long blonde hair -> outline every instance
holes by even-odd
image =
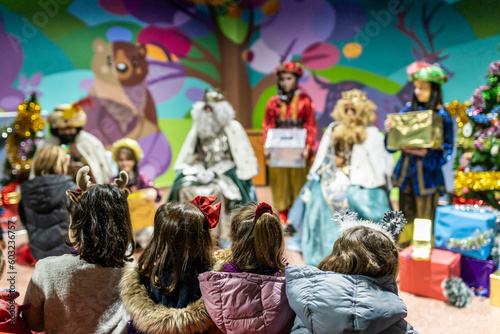
[[[33,162],[34,168],[35,176],[43,176],[51,174],[65,174],[66,170],[65,166],[66,162],[66,153],[62,147],[53,145],[45,145],[38,149]]]
[[[355,89],[342,93],[343,98],[338,101],[331,115],[339,123],[333,130],[332,135],[334,142],[342,141],[344,150],[345,151],[354,144],[360,144],[364,142],[366,138],[366,129],[376,119],[375,111],[377,107],[372,101],[366,98],[366,94],[356,89]],[[352,118],[347,116],[345,108],[347,104],[352,104],[356,112],[355,117]]]

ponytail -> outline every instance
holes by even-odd
[[[258,219],[256,219],[254,233],[254,247],[256,256],[259,263],[262,266],[278,270],[284,269],[285,266],[282,261],[284,241],[284,237],[281,223],[278,217],[273,214],[265,213]]]
[[[257,203],[253,202],[242,207],[233,214],[231,221],[232,257],[231,262],[235,264],[241,272],[249,272],[265,274],[271,274],[279,270],[284,269],[285,265],[282,259],[284,250],[284,236],[281,223],[277,214],[273,212],[272,208],[266,204],[257,205]]]

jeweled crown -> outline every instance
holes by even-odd
[[[340,93],[342,94],[342,98],[343,100],[347,100],[352,102],[365,101],[367,100],[367,94],[364,92],[358,89],[354,89]]]

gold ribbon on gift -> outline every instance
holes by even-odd
[[[470,189],[476,192],[479,191],[500,190],[500,171],[476,172],[470,172],[466,173],[462,171],[457,171],[455,175],[455,188],[457,196],[459,191],[463,191],[463,189]]]
[[[7,205],[15,205],[19,203],[21,198],[21,194],[19,191],[15,191],[13,192],[8,193],[4,196],[6,197],[6,201],[3,201],[2,197],[0,195],[0,206]]]
[[[438,114],[430,110],[424,111],[412,111],[401,114],[397,113],[387,115],[387,118],[392,120],[393,124],[393,129],[388,133],[387,142],[387,147],[392,150],[398,150],[404,147],[442,149],[443,143],[443,132],[442,117]]]

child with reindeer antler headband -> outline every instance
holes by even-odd
[[[130,261],[133,250],[132,230],[127,199],[129,192],[126,188],[128,177],[123,170],[114,184],[90,184],[90,168],[86,165],[77,172],[78,189],[74,191],[68,189],[70,218],[69,236],[70,244],[74,249],[72,254],[49,257],[38,262],[28,287],[24,303],[30,305],[23,313],[23,317],[32,331],[52,333],[105,333],[122,334],[128,332],[128,318],[121,299],[118,286],[125,263]]]
[[[284,249],[284,238],[282,226],[278,215],[268,203],[259,204],[252,202],[242,207],[233,214],[231,221],[231,253],[227,259],[223,259],[215,264],[214,271],[201,274],[199,278],[201,290],[207,311],[221,332],[226,333],[289,333],[294,320],[294,314],[289,305],[285,293],[285,271],[286,261],[283,257]]]

